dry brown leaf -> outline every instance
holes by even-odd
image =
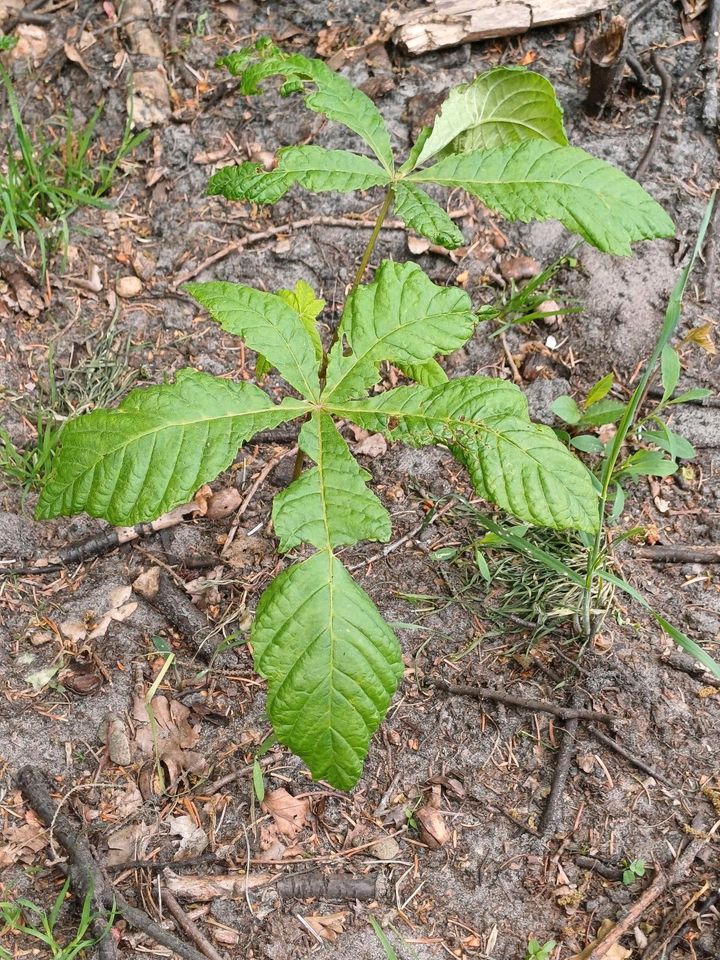
[[[279,788],[265,795],[262,805],[262,810],[272,816],[278,834],[294,840],[304,828],[306,823],[310,804],[306,798],[299,799],[294,797],[284,788]]]
[[[171,834],[178,836],[182,839],[173,860],[177,861],[187,860],[198,856],[208,847],[209,840],[204,830],[195,824],[194,820],[188,815],[177,817],[168,816],[168,822]]]
[[[105,862],[109,865],[115,865],[123,863],[129,860],[143,859],[147,851],[149,842],[156,832],[156,827],[140,822],[114,831],[108,838],[108,854]]]
[[[45,57],[48,47],[48,35],[46,30],[37,25],[20,23],[14,30],[18,40],[17,44],[9,52],[10,59],[16,61],[27,60],[36,65]]]
[[[606,918],[601,924],[596,938],[578,954],[574,955],[570,960],[586,960],[607,936],[614,925],[612,920]],[[606,960],[627,960],[631,955],[632,951],[625,948],[618,944],[614,944],[605,955]]]
[[[700,326],[692,329],[686,334],[683,343],[693,343],[710,355],[716,355],[717,351],[713,338],[713,324],[708,322]]]
[[[307,924],[311,927],[318,936],[330,942],[334,942],[340,934],[344,932],[344,926],[346,915],[345,911],[332,914],[309,916],[303,918]]]
[[[155,721],[156,743],[154,740],[144,700],[137,693],[134,700],[133,714],[138,723],[136,735],[136,745],[146,755],[158,758],[165,765],[169,783],[165,786],[172,786],[183,772],[201,775],[207,768],[207,760],[202,754],[192,749],[199,741],[199,732],[187,721],[191,711],[185,705],[161,695],[154,697],[150,705]]]
[[[68,60],[80,66],[82,70],[90,76],[90,71],[81,53],[78,48],[69,42],[64,42],[64,51]]]
[[[8,827],[2,832],[2,837],[5,842],[0,848],[0,869],[8,867],[19,861],[29,864],[35,859],[35,854],[42,850],[47,844],[47,832],[37,820],[26,818],[27,822],[21,825]]]
[[[384,455],[387,450],[387,442],[384,436],[379,434],[370,434],[353,445],[353,452],[359,455],[363,455],[374,458]]]
[[[424,804],[415,811],[414,816],[419,825],[420,835],[423,842],[432,849],[436,849],[442,846],[449,840],[451,835],[440,810],[441,794],[441,789],[440,785],[434,785],[428,802]]]

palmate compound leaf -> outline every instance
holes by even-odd
[[[464,243],[464,236],[442,207],[417,185],[406,181],[399,181],[394,188],[394,211],[409,227],[433,242],[447,249],[455,249]]]
[[[518,388],[508,382],[486,377],[457,378],[437,387],[400,387],[375,397],[333,405],[332,412],[364,427],[417,446],[444,443],[468,470],[478,493],[519,518],[537,525],[560,529],[568,528],[594,532],[598,524],[598,500],[589,471],[556,437],[552,429],[529,421],[526,400]]]
[[[617,169],[578,148],[561,146],[544,140],[535,139],[487,151],[448,156],[429,168],[416,171],[409,176],[411,181],[439,183],[446,186],[463,188],[508,219],[523,221],[556,219],[602,251],[622,255],[630,255],[632,241],[674,235],[674,226],[666,212],[640,185]]]
[[[256,670],[269,681],[267,711],[278,739],[306,761],[314,776],[325,779],[340,789],[350,789],[359,778],[372,734],[382,720],[402,673],[402,660],[396,638],[364,591],[356,584],[332,551],[334,547],[355,543],[362,539],[389,540],[391,527],[388,513],[366,484],[370,475],[358,466],[328,414],[315,412],[300,433],[300,446],[317,464],[275,498],[273,520],[282,551],[308,542],[320,552],[283,572],[268,588],[258,604],[252,636]]]
[[[403,672],[401,653],[395,636],[367,594],[355,582],[330,549],[324,549],[281,573],[263,594],[257,608],[252,634],[256,671],[268,679],[268,712],[277,736],[307,763],[314,777],[325,779],[338,789],[350,789],[359,779],[371,736],[381,722]]]
[[[36,510],[39,519],[82,512],[103,518],[115,525],[129,525],[151,520],[177,505],[189,501],[199,487],[212,480],[232,463],[240,445],[260,430],[269,429],[303,414],[309,407],[303,401],[286,399],[278,406],[261,389],[249,383],[228,381],[186,368],[178,373],[174,383],[132,391],[116,410],[98,410],[69,421],[62,430],[61,445]]]
[[[278,151],[276,168],[267,172],[257,163],[249,162],[222,168],[210,178],[207,188],[208,196],[221,195],[230,200],[240,200],[264,204],[271,204],[277,201],[296,183],[313,192],[351,192],[389,183],[389,176],[373,159],[343,150],[329,150],[318,146],[285,147]]]
[[[379,362],[385,360],[402,365],[425,363],[438,354],[448,354],[462,346],[472,334],[476,321],[468,295],[457,287],[439,287],[415,264],[383,261],[372,283],[359,287],[346,303],[340,324],[338,340],[330,352],[323,401],[334,404],[342,400],[361,396],[377,382]]]
[[[564,146],[568,143],[563,124],[563,112],[551,84],[545,77],[521,67],[501,67],[479,74],[471,83],[458,85],[450,91],[417,158],[417,165],[442,152],[455,154],[506,146],[528,139],[544,139]]]
[[[305,104],[308,108],[344,125],[362,138],[371,148],[387,172],[392,172],[394,165],[389,134],[381,114],[371,99],[320,60],[307,58],[299,54],[286,54],[266,38],[260,38],[254,45],[231,54],[220,61],[232,75],[240,77],[240,89],[243,94],[252,95],[259,91],[258,83],[272,76],[282,76],[287,81],[280,92],[287,93],[304,92]],[[315,89],[305,93],[306,84],[312,84]]]
[[[275,367],[284,379],[308,399],[317,399],[319,392],[319,374],[320,360],[317,354],[316,343],[298,312],[283,297],[239,284],[220,281],[189,283],[182,287],[208,311],[212,318],[226,330],[242,338],[248,345]]]

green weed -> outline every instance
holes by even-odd
[[[6,95],[12,123],[12,130],[0,176],[0,241],[11,241],[15,248],[25,253],[24,233],[31,232],[37,243],[43,278],[46,273],[49,255],[58,244],[65,251],[69,243],[69,218],[74,211],[83,206],[106,207],[108,202],[103,198],[111,186],[119,164],[147,137],[148,131],[133,134],[130,117],[126,122],[119,146],[111,160],[99,160],[93,148],[96,126],[104,107],[103,103],[98,105],[85,125],[77,130],[71,106],[61,121],[50,121],[48,134],[38,132],[33,139],[24,123],[11,77],[4,66],[0,63],[0,79]],[[1,38],[6,42],[1,46],[7,50],[10,38]]]

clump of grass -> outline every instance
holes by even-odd
[[[132,134],[131,117],[127,120],[118,149],[110,160],[98,161],[93,152],[96,125],[103,111],[103,103],[99,104],[85,125],[76,131],[71,107],[60,122],[50,124],[50,137],[38,132],[33,140],[24,123],[10,74],[0,62],[0,79],[7,98],[12,127],[4,158],[0,158],[0,241],[11,241],[15,247],[24,253],[24,234],[29,230],[37,240],[43,277],[46,273],[49,253],[59,243],[64,250],[69,242],[69,216],[82,206],[104,207],[108,204],[103,198],[111,186],[119,164],[147,137],[148,131]],[[14,46],[15,38],[1,37],[0,50]]]
[[[50,910],[46,910],[26,898],[0,902],[0,940],[7,942],[6,938],[9,934],[22,935],[38,942],[44,946],[46,954],[55,960],[74,960],[95,945],[97,941],[90,933],[94,919],[91,908],[91,896],[85,899],[75,932],[71,939],[64,944],[59,941],[57,931],[59,916],[70,887],[70,881],[68,878],[58,894]],[[0,960],[12,960],[13,954],[0,945]],[[34,949],[28,952],[34,955],[41,951]]]
[[[457,505],[453,511],[458,520],[463,520],[470,539],[457,548],[442,548],[434,553],[437,561],[454,563],[463,573],[464,585],[454,591],[454,601],[492,622],[521,629],[526,635],[525,643],[530,646],[564,625],[569,625],[576,634],[580,633],[579,613],[582,609],[584,594],[582,578],[587,567],[589,548],[580,535],[570,531],[562,532],[520,524],[497,524],[461,497],[456,497]],[[593,613],[600,620],[610,609],[614,593],[613,585],[604,581],[593,602]],[[538,555],[554,558],[558,564],[555,569],[544,562],[538,562]],[[567,569],[576,575],[572,580],[564,574]]]
[[[119,338],[117,328],[118,310],[106,329],[101,333],[88,356],[79,363],[71,363],[64,367],[57,366],[53,349],[48,352],[47,379],[39,384],[34,409],[28,411],[17,404],[19,412],[32,424],[34,434],[26,444],[16,444],[6,429],[0,426],[0,476],[9,484],[21,488],[24,502],[30,491],[40,489],[51,467],[64,421],[69,417],[116,401],[124,395],[142,372],[129,366],[129,358],[133,345],[129,335]]]

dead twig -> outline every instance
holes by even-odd
[[[586,960],[602,960],[616,943],[636,925],[648,909],[667,887],[681,880],[690,868],[698,855],[708,842],[711,835],[720,822],[720,820],[707,837],[693,839],[668,873],[658,869],[651,884],[630,908],[622,919],[610,931],[591,953]]]
[[[34,566],[0,568],[0,574],[39,574],[56,572],[66,567],[74,566],[108,553],[122,545],[144,538],[179,524],[187,517],[200,510],[200,505],[193,501],[177,507],[152,522],[139,524],[129,527],[108,528],[83,540],[66,546],[45,561],[38,560]]]
[[[146,573],[141,575],[133,584],[133,591],[155,609],[186,639],[197,649],[198,656],[206,663],[212,662],[217,646],[208,639],[212,631],[207,618],[194,604],[186,592],[159,566],[154,566]]]
[[[571,698],[570,711],[576,714],[570,717],[565,724],[561,744],[558,751],[554,776],[550,794],[539,824],[539,832],[541,836],[546,836],[557,828],[562,816],[563,796],[575,750],[576,735],[580,717],[576,715],[583,700],[582,694],[576,690]]]
[[[259,232],[247,234],[240,239],[227,244],[199,264],[175,278],[173,286],[177,287],[192,279],[217,262],[236,252],[240,252],[248,246],[308,227],[317,226],[364,228],[372,229],[375,225],[375,221],[369,218],[314,216],[275,226]],[[386,220],[381,229],[390,230],[407,230],[405,223],[398,220]],[[461,210],[449,212],[449,216],[453,219],[461,218],[470,212],[466,207]]]
[[[669,918],[663,924],[662,931],[654,943],[649,944],[639,960],[660,960],[665,957],[672,958],[675,947],[679,944],[688,925],[699,918],[720,900],[720,890],[715,890],[708,893],[708,883],[706,882]]]
[[[588,729],[591,734],[604,745],[611,750],[628,761],[640,770],[657,781],[672,787],[673,785],[669,780],[652,767],[600,731],[590,725]]]
[[[26,765],[18,772],[17,781],[25,800],[47,827],[53,824],[54,835],[69,856],[69,874],[74,895],[83,903],[89,895],[95,918],[92,923],[93,935],[98,938],[98,955],[101,960],[109,960],[117,957],[114,942],[109,935],[108,912],[115,909],[133,926],[161,945],[176,953],[185,960],[208,960],[205,956],[150,919],[144,912],[128,904],[122,895],[112,887],[93,855],[88,844],[64,814],[60,813],[48,790],[44,773],[34,765]]]
[[[453,508],[454,504],[452,500],[443,507],[436,511],[432,517],[426,518],[419,524],[404,535],[391,543],[386,545],[382,550],[368,558],[347,567],[348,572],[353,572],[385,558],[394,552],[407,542],[413,539],[429,525],[433,523],[440,517]]]
[[[534,712],[548,713],[570,722],[575,722],[579,719],[594,720],[612,725],[616,721],[610,714],[580,708],[582,696],[577,697],[569,708],[548,701],[532,698],[528,698],[487,688],[467,685],[461,685],[450,683],[442,679],[426,678],[426,684],[449,693],[474,697],[478,699],[487,699],[507,705],[516,706]]]
[[[190,939],[209,960],[225,960],[223,955],[219,953],[194,922],[186,913],[170,891],[166,887],[162,887],[161,892],[162,904],[168,911],[183,934]]]
[[[633,548],[631,552],[634,558],[650,560],[655,563],[704,563],[709,564],[720,563],[720,546],[711,545],[695,547],[679,544],[677,545],[658,545]]]
[[[383,899],[387,893],[387,886],[381,873],[357,877],[346,874],[325,875],[318,873],[303,873],[284,877],[278,881],[276,888],[280,896],[285,899],[305,899],[313,897],[323,900],[339,901],[370,900]]]
[[[250,487],[242,502],[235,513],[232,526],[228,534],[220,554],[221,558],[225,557],[237,533],[240,520],[248,508],[260,486],[276,466],[285,458],[296,456],[299,447],[295,446],[291,449],[281,452],[271,459],[260,471]]]
[[[594,115],[600,114],[609,103],[622,77],[626,60],[628,36],[626,19],[622,16],[615,16],[611,20],[607,28],[593,37],[587,45],[587,53],[590,64],[590,83],[585,105],[588,112]]]
[[[653,50],[651,57],[652,64],[661,79],[661,91],[660,100],[650,140],[634,172],[633,176],[638,179],[645,174],[655,153],[670,103],[672,94],[672,78],[659,56],[657,51]]]

